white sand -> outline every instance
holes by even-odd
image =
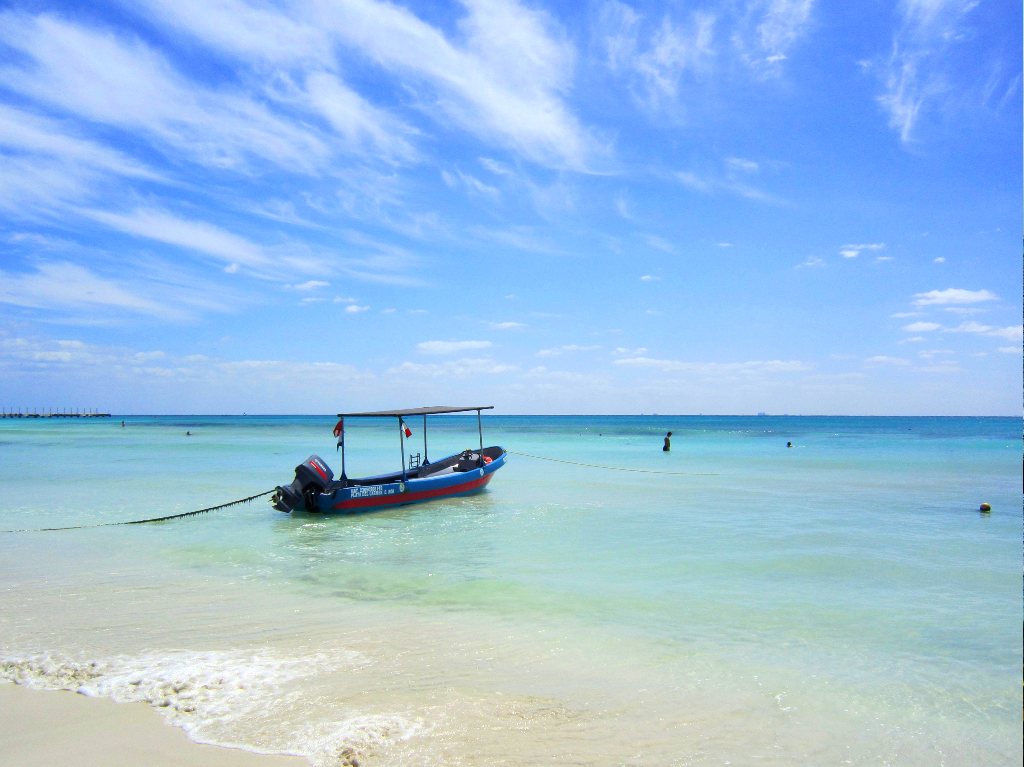
[[[0,767],[68,767],[113,767],[145,765],[149,767],[300,767],[309,764],[299,757],[265,756],[239,750],[192,743],[183,731],[164,723],[158,713],[143,703],[120,704],[104,699],[95,699],[67,691],[38,691],[7,683],[0,683]]]

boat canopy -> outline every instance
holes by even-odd
[[[338,418],[381,417],[392,417],[423,416],[441,414],[467,412],[479,412],[485,409],[494,409],[493,405],[485,406],[434,406],[384,411],[364,412],[338,413]]]

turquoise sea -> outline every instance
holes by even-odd
[[[926,418],[633,416],[485,416],[485,442],[509,449],[509,461],[481,495],[355,516],[333,517],[276,513],[265,499],[169,522],[0,535],[0,680],[153,705],[193,739],[261,752],[301,754],[313,765],[948,765],[1017,765],[1021,763],[1022,491],[1020,418]],[[295,465],[316,452],[340,470],[329,416],[129,417],[0,421],[0,527],[9,530],[108,523],[177,514],[242,498],[291,481]],[[348,424],[348,475],[390,471],[400,460],[397,428],[389,422]],[[444,416],[430,421],[431,458],[477,445],[476,417]],[[660,448],[668,430],[674,432],[670,454]]]

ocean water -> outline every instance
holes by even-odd
[[[164,523],[0,534],[0,680],[153,705],[196,740],[263,752],[303,755],[312,765],[964,765],[1018,765],[1021,759],[1022,479],[1020,418],[637,417],[543,417],[484,415],[485,442],[509,449],[509,461],[482,495],[353,516],[283,515],[265,499]],[[108,419],[0,421],[0,527],[6,530],[100,524],[184,513],[252,495],[291,481],[294,466],[316,451],[340,474],[329,417],[129,417]],[[391,470],[401,457],[393,423],[349,423],[346,466],[350,476]],[[434,458],[478,444],[475,415],[432,418],[429,450]],[[667,430],[674,431],[672,452],[660,450]]]

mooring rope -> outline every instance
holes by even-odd
[[[249,497],[210,507],[177,514],[145,519],[62,527],[27,529],[5,530],[0,531],[2,533],[46,532],[94,528],[109,526],[132,525],[165,521],[201,514],[248,502],[267,495],[276,491],[272,489]]]
[[[647,469],[598,465],[548,457],[533,455],[516,451],[506,450],[507,453],[536,459],[562,463],[584,467],[615,471],[656,474],[678,476],[719,476],[715,473],[677,472]]]

